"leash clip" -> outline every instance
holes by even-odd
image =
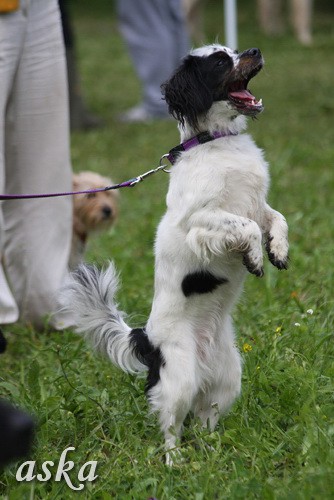
[[[161,170],[165,171],[165,172],[169,173],[170,172],[166,170],[167,165],[163,165],[161,164],[164,157],[169,155],[165,155],[160,159],[159,164],[159,166],[154,169],[152,169],[138,176],[131,180],[130,187],[131,187],[139,183],[145,179],[147,177],[152,175]]]
[[[165,158],[169,160],[169,153],[166,153],[160,158],[158,170],[162,169],[165,173],[171,173],[171,170],[167,168],[169,166],[162,163]]]
[[[138,176],[132,180],[130,186],[133,186],[144,180],[147,177],[155,173],[156,170],[154,169],[152,169]]]

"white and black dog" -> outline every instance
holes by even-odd
[[[176,446],[186,414],[192,410],[210,430],[215,427],[220,414],[226,413],[240,392],[241,376],[241,359],[236,347],[231,316],[232,308],[238,299],[247,271],[257,276],[263,276],[263,241],[271,263],[279,269],[286,269],[288,260],[287,224],[283,216],[268,205],[266,199],[269,182],[268,168],[262,152],[248,135],[242,133],[246,126],[246,115],[253,117],[263,110],[261,99],[257,101],[247,88],[249,82],[263,67],[261,51],[253,48],[240,53],[220,45],[216,44],[193,50],[184,60],[170,80],[163,85],[163,91],[171,114],[178,119],[182,142],[195,137],[198,145],[179,154],[171,173],[166,212],[158,228],[155,247],[155,290],[151,313],[145,327],[133,329],[126,324],[114,298],[117,290],[117,274],[112,264],[104,271],[82,266],[73,275],[63,294],[62,301],[67,312],[73,315],[77,332],[86,334],[97,349],[108,355],[112,362],[128,373],[148,370],[147,395],[153,410],[158,411],[167,451]],[[172,462],[171,454],[167,452],[167,464]]]

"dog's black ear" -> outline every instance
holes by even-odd
[[[212,93],[203,80],[199,64],[199,57],[189,55],[185,58],[182,64],[168,81],[161,86],[164,97],[167,103],[170,114],[175,118],[184,126],[185,118],[192,128],[198,131],[198,119],[199,115],[204,114],[209,110],[213,103],[213,98]]]

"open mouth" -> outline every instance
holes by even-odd
[[[237,109],[239,113],[253,116],[259,113],[263,110],[262,99],[257,100],[247,87],[249,82],[261,69],[262,65],[260,65],[252,71],[248,78],[234,81],[229,87],[228,92],[228,98],[231,103],[235,109]]]

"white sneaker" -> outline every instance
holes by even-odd
[[[9,288],[9,287],[2,267],[0,263],[0,292],[1,290],[0,297],[0,324],[9,324],[14,323],[18,320],[19,316],[19,311],[14,298]]]
[[[143,122],[141,123],[150,122],[156,120],[167,120],[171,118],[167,113],[163,114],[153,114],[149,112],[140,104],[119,115],[118,118],[120,122],[125,123],[138,123]]]

